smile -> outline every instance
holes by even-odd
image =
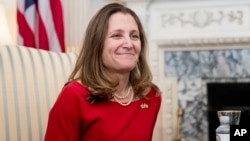
[[[133,55],[134,57],[134,54],[132,53],[117,53],[117,55]]]

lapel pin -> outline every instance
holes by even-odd
[[[144,103],[143,103],[140,105],[141,109],[144,109],[149,107],[148,104]]]

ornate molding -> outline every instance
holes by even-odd
[[[190,13],[181,12],[166,14],[162,14],[161,17],[161,24],[163,28],[167,27],[168,26],[172,26],[176,24],[180,24],[182,27],[188,25],[188,24],[198,28],[202,28],[210,26],[214,23],[218,24],[219,26],[223,26],[223,22],[225,23],[229,22],[230,23],[234,23],[240,25],[243,23],[243,14],[244,14],[242,10],[239,10],[223,11],[222,10],[212,11],[207,10],[201,11],[198,10]]]
[[[163,77],[165,78],[159,83],[160,88],[162,91],[162,113],[162,125],[160,126],[163,126],[163,140],[173,140],[176,134],[177,122],[177,115],[178,105],[177,96],[177,78],[171,77],[173,78],[168,77],[168,78]]]
[[[249,26],[250,20],[249,16],[250,10],[249,1],[242,1],[238,3],[234,2],[227,2],[220,0],[219,1],[207,2],[199,2],[179,3],[175,2],[169,3],[160,2],[156,3],[152,3],[150,7],[150,14],[148,22],[148,26],[149,34],[150,39],[158,45],[163,45],[169,47],[177,46],[182,47],[192,47],[197,46],[202,47],[211,46],[219,46],[244,45],[249,44],[250,30]]]
[[[246,45],[250,47],[250,37],[248,36],[246,37],[236,37],[228,38],[230,37],[212,38],[202,38],[196,39],[198,38],[192,39],[175,39],[169,40],[171,39],[160,41],[156,41],[156,44],[160,47],[166,47],[170,48],[179,47],[185,47],[183,48],[190,47],[216,47],[220,46],[227,47],[238,45],[245,47]]]

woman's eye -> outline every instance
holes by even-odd
[[[139,39],[139,35],[132,35],[132,39]]]
[[[119,34],[114,34],[110,37],[114,38],[118,38],[122,36]]]

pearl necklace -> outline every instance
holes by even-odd
[[[118,99],[124,99],[128,97],[132,88],[130,87],[132,86],[130,86],[127,92],[127,94],[121,96],[114,93],[114,97],[116,97]]]
[[[123,106],[127,106],[132,102],[134,97],[134,93],[132,89],[132,93],[130,98],[128,102],[125,103],[119,100],[118,98],[114,97],[114,100],[119,103],[119,104]],[[130,86],[130,88],[131,88],[131,87]]]

